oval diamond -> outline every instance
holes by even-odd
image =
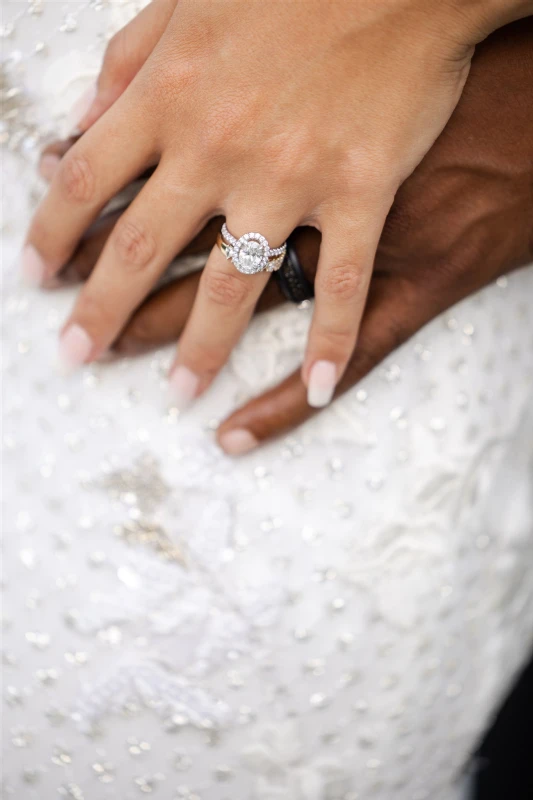
[[[257,233],[247,233],[239,239],[234,247],[232,259],[234,264],[238,270],[246,274],[251,274],[262,271],[268,265],[269,253],[269,247],[268,242],[264,237]]]
[[[239,254],[239,262],[246,270],[260,270],[263,264],[265,255],[265,249],[261,243],[253,240],[248,240],[240,247]]]

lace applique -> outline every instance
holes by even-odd
[[[229,466],[219,475],[220,462],[226,459],[214,448],[193,441],[183,443],[187,456],[181,461],[180,480],[164,481],[154,460],[144,456],[134,466],[110,471],[105,480],[95,484],[108,493],[113,500],[120,499],[130,508],[132,501],[155,514],[159,505],[165,505],[166,534],[172,546],[184,554],[183,563],[163,562],[152,549],[129,551],[125,564],[122,549],[116,551],[117,584],[113,592],[92,594],[87,603],[70,613],[70,623],[80,634],[104,636],[113,625],[122,647],[130,650],[131,664],[121,665],[99,684],[100,703],[92,707],[89,718],[87,701],[78,710],[78,717],[86,726],[110,710],[105,699],[113,696],[127,676],[128,693],[136,684],[136,658],[129,631],[135,631],[135,637],[150,641],[157,637],[157,660],[168,664],[167,682],[183,678],[188,683],[179,685],[179,701],[183,712],[192,718],[197,718],[196,706],[189,708],[187,702],[199,696],[200,688],[194,681],[218,667],[229,651],[240,656],[254,652],[254,631],[275,625],[286,593],[265,564],[253,557],[246,561],[246,569],[236,574],[232,568],[231,549],[235,523],[232,509],[235,479]],[[161,675],[160,668],[150,669],[151,658],[147,655],[141,665],[144,684]],[[92,697],[93,687],[87,693]]]
[[[226,725],[231,717],[230,710],[226,704],[213,698],[209,693],[197,686],[192,685],[182,676],[177,676],[153,661],[140,660],[115,667],[113,673],[96,684],[89,684],[85,689],[83,698],[77,702],[73,714],[79,729],[85,734],[92,734],[97,731],[102,720],[110,714],[134,713],[139,706],[151,710],[161,718],[165,730],[170,731],[188,726],[192,726],[204,730],[218,729]]]

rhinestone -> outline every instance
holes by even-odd
[[[311,695],[309,702],[313,708],[321,709],[325,708],[328,704],[329,700],[327,696],[322,693],[315,693]]]
[[[344,610],[346,603],[344,599],[340,597],[336,597],[331,603],[331,609],[336,612],[338,612]]]
[[[305,628],[298,628],[293,631],[294,638],[298,641],[305,641],[309,639],[311,635],[309,630]]]

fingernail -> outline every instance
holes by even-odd
[[[235,429],[225,433],[220,436],[219,443],[221,447],[227,454],[236,456],[245,454],[256,448],[260,444],[250,431],[245,429]]]
[[[31,245],[26,245],[23,249],[21,255],[21,270],[25,281],[30,285],[37,286],[41,284],[44,278],[46,270],[46,266],[43,259],[36,249]]]
[[[179,410],[183,410],[190,405],[196,395],[200,378],[188,368],[186,366],[180,365],[174,369],[169,378],[169,384],[173,402],[177,406]]]
[[[96,82],[93,82],[83,93],[74,104],[68,117],[68,127],[74,131],[79,130],[80,124],[89,111],[97,95],[97,89]]]
[[[336,374],[337,372],[335,364],[329,361],[323,360],[315,362],[310,372],[308,386],[307,401],[309,405],[316,408],[320,408],[329,404],[333,396],[336,383]]]
[[[69,326],[61,336],[59,346],[59,357],[61,365],[65,370],[70,371],[75,369],[86,362],[92,349],[93,343],[87,332],[80,325],[74,324]]]
[[[38,172],[43,179],[49,182],[52,180],[54,173],[55,173],[60,162],[59,156],[50,153],[42,156],[38,165]]]

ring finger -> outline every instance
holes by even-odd
[[[225,363],[247,326],[256,304],[268,280],[269,272],[264,271],[253,274],[242,274],[222,252],[219,246],[215,244],[202,275],[193,309],[181,338],[177,355],[170,374],[170,385],[175,401],[180,408],[184,408],[207,388]],[[288,214],[284,221],[276,220],[258,225],[242,216],[238,219],[229,218],[228,229],[234,237],[240,237],[247,231],[261,231],[272,248],[280,246],[298,223],[298,219],[290,218]],[[249,258],[254,258],[250,249]]]

